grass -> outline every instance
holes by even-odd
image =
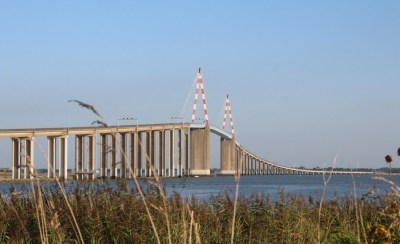
[[[399,230],[400,210],[399,196],[395,198],[390,194],[372,198],[366,197],[355,202],[353,196],[343,197],[337,200],[324,202],[320,209],[320,202],[315,202],[308,198],[288,193],[280,192],[280,199],[275,202],[270,201],[269,196],[257,194],[250,197],[239,196],[236,203],[236,220],[233,226],[235,232],[231,231],[233,221],[232,219],[235,202],[228,193],[222,193],[207,200],[182,198],[177,192],[166,198],[168,209],[169,231],[165,218],[164,209],[165,203],[157,188],[149,188],[143,195],[147,204],[161,243],[230,243],[232,232],[234,243],[317,243],[319,233],[322,243],[358,243],[360,238],[356,217],[357,213],[356,203],[359,209],[359,213],[366,229],[366,241],[380,243],[385,241],[396,243],[400,242]],[[127,189],[127,181],[121,180],[116,190],[106,187],[93,187],[85,182],[68,191],[66,200],[60,188],[48,189],[41,188],[26,196],[15,194],[10,197],[1,196],[0,201],[0,242],[47,242],[51,243],[72,242],[99,243],[129,243],[133,241],[144,243],[154,243],[158,240],[152,228],[145,205],[137,189]],[[70,209],[71,208],[82,235],[83,241],[77,231]],[[42,196],[42,205],[38,205],[38,195]],[[38,214],[38,208],[43,212]]]

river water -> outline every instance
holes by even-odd
[[[267,195],[273,200],[278,200],[280,192],[289,193],[293,193],[299,196],[312,196],[318,199],[321,195],[324,188],[324,179],[322,175],[305,175],[301,176],[283,175],[261,175],[259,176],[241,176],[239,183],[239,194],[249,196],[256,194],[262,194]],[[170,195],[174,190],[184,196],[190,197],[194,195],[199,198],[204,199],[208,198],[212,195],[216,195],[222,192],[234,193],[236,188],[236,182],[234,177],[222,176],[216,177],[179,179],[170,179],[165,182],[167,191]],[[372,175],[362,175],[358,176],[344,175],[333,175],[326,187],[326,195],[327,199],[334,199],[341,196],[352,196],[356,192],[357,196],[361,197],[369,192],[375,194],[382,194],[390,191],[390,185],[382,180],[374,180]],[[400,185],[400,176],[395,175],[392,179],[396,185]]]
[[[279,193],[281,192],[294,194],[305,197],[312,196],[316,199],[319,199],[324,189],[324,180],[322,175],[261,175],[257,176],[241,176],[239,183],[239,195],[250,196],[254,194],[263,194],[274,200],[279,199]],[[236,188],[236,182],[234,176],[214,176],[216,177],[182,178],[166,178],[162,179],[162,183],[168,195],[170,195],[174,192],[178,192],[181,196],[189,198],[195,196],[200,199],[205,200],[212,196],[222,193],[227,193],[233,196]],[[333,175],[326,187],[326,199],[333,199],[343,196],[353,196],[354,190],[359,198],[368,193],[373,195],[382,194],[391,190],[389,184],[381,180],[373,179],[374,175],[362,175],[358,176],[344,175]],[[12,190],[26,192],[30,190],[30,183],[0,183],[0,192],[4,195],[9,195]],[[94,188],[99,187],[105,187],[117,190],[118,180],[99,180],[88,183]],[[77,186],[81,187],[85,187],[86,183],[71,181],[66,182],[66,189],[73,189]],[[400,175],[394,175],[393,180],[396,185],[400,185]],[[57,187],[55,182],[42,183],[48,188]],[[140,179],[141,184],[146,187],[146,182],[151,180]],[[128,187],[133,188],[134,186],[133,181],[128,180]]]

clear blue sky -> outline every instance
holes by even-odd
[[[82,1],[2,1],[0,3],[0,82],[1,86],[0,107],[0,128],[78,126],[90,124],[96,117],[74,104],[66,102],[70,99],[78,99],[95,105],[110,124],[116,124],[119,117],[137,117],[141,123],[161,123],[183,111],[189,121],[194,92],[191,88],[198,67],[202,67],[211,124],[222,124],[222,108],[226,94],[230,93],[237,136],[241,143],[259,155],[288,166],[328,166],[338,153],[338,167],[385,167],[383,158],[387,153],[394,154],[400,145],[400,1],[173,1]],[[396,157],[395,166],[400,166],[400,159]],[[189,102],[185,102],[190,90]]]

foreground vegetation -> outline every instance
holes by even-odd
[[[233,217],[235,209],[235,219],[233,231],[233,242],[238,243],[356,243],[360,242],[377,243],[387,242],[400,243],[400,206],[399,197],[396,192],[382,196],[365,196],[361,199],[355,199],[351,196],[321,203],[311,197],[302,197],[280,192],[280,200],[272,203],[266,195],[255,195],[249,198],[239,197],[235,208],[235,202],[230,194],[225,193],[212,197],[206,201],[201,201],[195,198],[185,199],[176,193],[166,199],[157,187],[150,188],[141,196],[137,190],[126,188],[126,181],[120,181],[118,190],[81,185],[65,193],[60,187],[46,190],[33,183],[31,193],[26,195],[14,193],[0,198],[0,242],[37,243],[41,242],[58,243],[64,242],[111,243],[182,243],[231,243]]]

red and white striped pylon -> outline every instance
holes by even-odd
[[[194,123],[196,110],[198,98],[199,89],[201,89],[203,105],[204,109],[205,119],[206,126],[207,125],[209,124],[208,120],[208,116],[206,102],[204,87],[203,79],[201,71],[201,68],[199,68],[197,78],[197,84],[194,102],[192,116],[192,123]]]
[[[229,97],[229,95],[228,94],[226,98],[225,109],[224,118],[223,122],[222,129],[224,129],[226,124],[226,119],[228,112],[229,114],[230,120],[231,132],[234,137],[235,132],[234,131],[234,127],[233,123],[231,107]]]

